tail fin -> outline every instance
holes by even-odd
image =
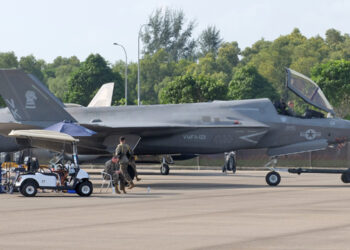
[[[113,93],[114,85],[114,84],[112,81],[111,83],[107,83],[101,86],[101,87],[89,104],[88,107],[107,107],[111,106]]]
[[[65,120],[76,121],[64,108],[63,103],[56,98],[47,88],[46,86],[33,76],[25,73],[21,70],[15,69],[0,69],[0,94],[6,103],[13,116],[16,121],[29,124],[38,125],[40,124],[45,125]]]

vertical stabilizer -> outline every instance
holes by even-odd
[[[46,124],[54,123],[65,120],[75,121],[75,119],[66,111],[62,102],[50,92],[46,86],[33,76],[17,69],[0,69],[0,94],[6,103],[13,116],[16,121],[35,124]]]
[[[111,83],[107,83],[101,86],[101,87],[89,104],[88,107],[107,107],[111,106],[114,87],[114,83],[112,81]]]

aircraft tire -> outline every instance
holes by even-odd
[[[236,163],[233,155],[232,154],[229,158],[228,163],[229,168],[233,173],[234,175],[236,172]]]
[[[163,163],[160,168],[160,171],[162,175],[168,175],[170,170],[169,166],[165,163]]]
[[[265,179],[266,179],[267,184],[271,186],[276,186],[280,183],[281,179],[281,177],[279,173],[274,171],[272,171],[267,174]]]
[[[341,179],[343,183],[350,183],[350,173],[346,172],[345,172],[341,174]]]

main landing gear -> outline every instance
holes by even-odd
[[[222,169],[223,172],[232,171],[234,175],[235,172],[236,174],[236,162],[235,157],[236,153],[233,151],[232,151],[228,153],[225,153],[225,163]]]
[[[166,160],[164,156],[162,159],[161,168],[160,166],[160,171],[162,175],[168,175],[170,170],[169,165],[168,165]]]

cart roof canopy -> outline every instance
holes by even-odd
[[[59,132],[46,130],[34,129],[30,129],[32,130],[12,130],[9,134],[10,137],[21,138],[32,139],[36,139],[48,141],[59,142],[78,142],[79,140],[67,134]]]

